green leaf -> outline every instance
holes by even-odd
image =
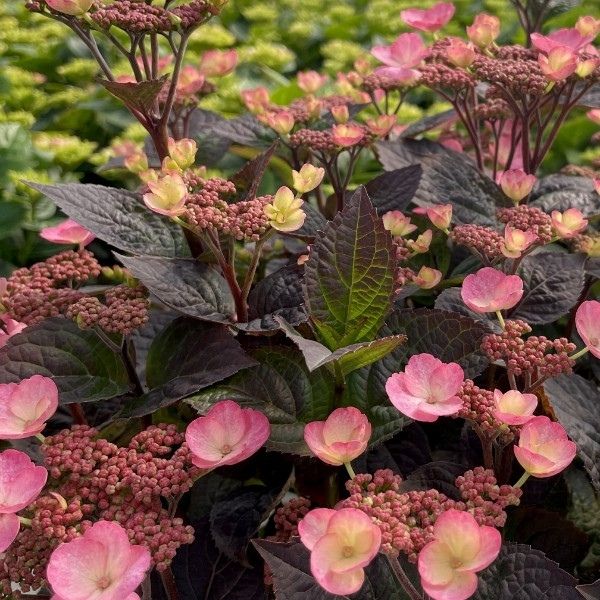
[[[127,373],[121,359],[104,344],[92,330],[82,331],[72,321],[62,318],[49,318],[36,325],[29,326],[23,332],[12,337],[4,347],[0,349],[0,383],[16,382],[36,374],[52,377],[59,389],[61,403],[88,402],[108,399],[126,393],[129,389]]]
[[[233,298],[225,280],[215,269],[194,259],[176,258],[169,258],[157,256],[143,256],[127,257],[116,254],[117,258],[164,304],[181,313],[198,319],[220,323],[230,323],[234,321],[235,308]]]
[[[373,340],[390,310],[394,288],[395,259],[391,236],[385,229],[365,190],[362,186],[352,197],[341,212],[317,236],[311,248],[310,258],[305,267],[305,293],[308,312],[324,344],[333,350],[355,343]]]
[[[72,183],[66,184],[48,185],[29,183],[30,186],[44,194],[54,202],[70,217],[109,244],[120,250],[137,254],[149,254],[168,257],[189,255],[189,250],[180,227],[168,219],[148,210],[143,203],[139,194],[126,191],[97,185]]]
[[[309,372],[300,353],[291,348],[274,346],[260,349],[251,354],[261,365],[244,370],[231,378],[226,382],[204,391],[187,400],[200,414],[205,412],[215,403],[224,399],[232,399],[244,406],[248,406],[262,411],[267,415],[271,423],[271,436],[267,445],[268,449],[297,454],[310,455],[303,438],[304,424],[316,420],[324,420],[333,408],[334,388],[333,381],[326,370]]]
[[[20,228],[26,217],[27,212],[24,204],[20,202],[14,201],[3,200],[0,205],[1,218],[0,223],[0,238],[3,238],[11,234]]]
[[[181,317],[169,324],[155,339],[149,350],[146,369],[146,379],[151,391],[125,406],[120,416],[127,417],[136,417],[146,415],[191,395],[240,371],[258,364],[241,347],[224,326],[204,323],[188,318]]]

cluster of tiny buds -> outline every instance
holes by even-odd
[[[552,221],[551,217],[538,208],[525,205],[519,205],[515,207],[497,209],[497,217],[499,221],[519,230],[526,231],[530,231],[536,235],[541,243],[545,244],[551,241],[552,237]]]
[[[525,322],[518,320],[508,320],[504,329],[501,334],[490,334],[484,337],[481,348],[491,361],[503,360],[509,373],[518,376],[527,375],[535,380],[542,378],[554,377],[562,373],[571,373],[575,362],[568,356],[575,351],[576,346],[565,338],[551,340],[543,336],[529,336],[526,340],[522,337],[524,333],[528,333],[532,330]]]
[[[503,257],[502,251],[504,242],[503,238],[498,232],[491,228],[483,226],[471,224],[455,226],[451,232],[450,237],[456,244],[465,246],[481,258],[484,265],[490,265]]]
[[[493,58],[483,55],[478,55],[473,62],[472,67],[478,78],[491,84],[504,95],[504,89],[509,93],[508,97],[517,94],[542,95],[547,87],[547,80],[540,68],[537,60],[526,60],[522,58],[514,59],[504,57],[500,59]]]
[[[297,148],[301,147],[326,153],[335,152],[337,147],[333,139],[331,131],[327,130],[321,130],[301,129],[290,135],[289,143],[293,148]]]
[[[470,74],[463,70],[456,69],[440,63],[430,63],[420,69],[421,75],[420,82],[432,88],[450,89],[457,91],[473,88],[475,84],[475,80]]]
[[[476,386],[472,380],[466,379],[463,384],[457,395],[461,398],[463,405],[461,409],[454,417],[464,419],[476,424],[484,433],[496,433],[500,431],[501,425],[494,417],[493,412],[496,408],[493,392]]]
[[[298,524],[309,511],[311,506],[310,500],[303,497],[298,497],[292,499],[281,507],[278,508],[274,516],[274,523],[276,531],[275,535],[273,539],[280,542],[287,542],[293,537],[298,537]]]
[[[408,83],[398,79],[377,73],[373,73],[366,76],[362,81],[361,88],[368,93],[373,93],[379,90],[389,91],[404,90],[410,87],[414,87],[419,81],[415,76],[415,79]]]

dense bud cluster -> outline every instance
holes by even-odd
[[[543,244],[548,243],[552,238],[552,221],[551,217],[536,207],[532,207],[525,205],[508,208],[502,208],[497,211],[497,217],[501,222],[523,231],[530,231],[536,235]]]
[[[440,63],[432,63],[422,67],[420,82],[432,88],[437,88],[448,89],[458,91],[470,89],[475,86],[475,80],[470,74],[463,70],[456,69]]]
[[[481,348],[491,361],[501,360],[505,362],[508,372],[516,376],[527,375],[534,381],[540,378],[554,377],[562,373],[571,373],[575,362],[568,356],[575,351],[576,346],[565,338],[551,340],[543,336],[530,336],[524,340],[523,334],[531,332],[531,327],[523,321],[517,320],[507,320],[505,329],[499,334],[489,334],[484,338]]]
[[[324,152],[332,152],[336,150],[336,145],[329,130],[321,130],[301,129],[290,136],[290,145],[294,148],[304,147],[312,150]]]
[[[455,416],[475,423],[484,432],[497,432],[501,425],[494,416],[493,412],[496,407],[493,392],[476,386],[472,380],[466,378],[458,394],[463,402],[463,407]]]
[[[298,536],[298,523],[310,511],[311,503],[309,499],[302,497],[292,499],[277,510],[274,517],[274,521],[276,532],[273,539],[280,542],[288,542],[290,538]]]
[[[502,236],[494,230],[488,227],[471,224],[465,225],[457,225],[451,232],[450,237],[456,244],[468,247],[473,252],[480,256],[483,262],[488,265],[493,263],[503,257],[502,250],[504,241]]]
[[[480,525],[502,526],[506,519],[506,506],[519,504],[520,490],[507,486],[498,486],[492,471],[480,467],[457,478],[456,485],[463,500],[459,501],[450,498],[435,489],[416,491],[400,492],[402,478],[389,470],[377,470],[374,475],[366,474],[359,474],[345,484],[350,496],[340,504],[338,508],[355,508],[367,513],[382,530],[382,550],[393,555],[406,554],[410,562],[415,562],[420,550],[433,539],[433,526],[438,517],[447,510],[452,509],[471,512]]]
[[[0,597],[9,599],[11,582],[19,583],[24,591],[43,586],[45,569],[50,553],[59,543],[69,541],[77,537],[98,520],[116,521],[125,528],[132,543],[144,545],[150,550],[154,564],[160,571],[169,565],[180,545],[193,542],[193,529],[180,519],[173,516],[178,499],[191,488],[198,470],[190,464],[188,447],[174,425],[151,426],[133,437],[127,447],[119,447],[97,436],[97,431],[86,426],[77,426],[47,438],[42,448],[45,463],[50,477],[46,493],[39,497],[25,512],[31,519],[31,527],[23,528],[15,541],[0,561]]]
[[[96,24],[105,29],[116,27],[132,33],[157,32],[166,32],[171,30],[174,24],[168,10],[139,0],[115,0],[115,2],[99,8],[91,13],[91,17]]]
[[[473,63],[472,67],[478,78],[485,82],[493,84],[494,91],[502,97],[509,98],[512,94],[521,95],[519,94],[539,95],[543,94],[548,82],[535,59],[527,60],[522,58],[514,59],[506,57],[498,58],[493,58],[480,54]]]

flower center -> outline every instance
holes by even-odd
[[[221,452],[223,455],[227,455],[231,453],[232,452],[232,448],[231,446],[226,444],[222,447]]]
[[[345,546],[342,550],[342,554],[344,558],[348,558],[352,556],[354,552],[352,547],[350,546]]]
[[[97,580],[97,586],[100,590],[104,590],[106,589],[111,585],[111,581],[109,577],[105,575],[106,576],[104,576]]]

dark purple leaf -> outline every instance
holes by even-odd
[[[131,109],[136,110],[144,114],[148,112],[152,108],[168,77],[169,76],[165,75],[159,79],[139,82],[124,82],[101,80],[100,83],[114,96],[120,100]]]
[[[419,186],[422,172],[420,165],[413,165],[406,167],[386,172],[370,181],[365,186],[367,192],[371,200],[379,215],[382,216],[389,211],[396,210],[405,211],[408,207],[414,196]]]

